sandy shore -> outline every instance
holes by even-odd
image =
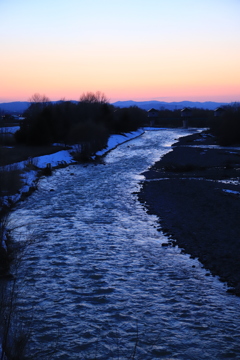
[[[209,148],[205,146],[214,145],[214,138],[201,133],[182,138],[172,146],[173,150],[167,154],[144,174],[146,178],[139,194],[140,201],[144,203],[150,213],[157,215],[162,229],[169,237],[170,245],[175,243],[187,253],[198,259],[214,275],[218,275],[220,279],[228,284],[230,292],[240,295],[240,148]]]

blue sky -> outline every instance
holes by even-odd
[[[78,99],[82,92],[100,90],[113,100],[131,99],[136,100],[155,99],[184,100],[188,99],[205,100],[240,101],[240,19],[240,0],[170,0],[166,1],[158,0],[121,0],[90,0],[86,1],[68,0],[0,0],[0,77],[2,85],[0,91],[0,101],[25,100],[36,92],[44,93],[54,100],[59,98]]]

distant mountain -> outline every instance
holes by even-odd
[[[118,101],[112,104],[115,106],[121,108],[125,107],[136,106],[142,109],[147,110],[154,108],[157,110],[162,109],[162,108],[170,110],[181,109],[185,107],[189,107],[193,108],[193,107],[205,109],[213,110],[220,106],[227,105],[229,104],[227,103],[211,102],[195,102],[189,101],[173,102],[151,101],[145,101],[139,102],[128,100],[130,101]]]
[[[1,103],[0,104],[0,111],[2,110],[8,113],[15,114],[13,113],[21,114],[29,107],[30,103],[31,102],[20,102],[21,101],[17,102]],[[53,101],[52,103],[62,102],[61,101],[61,100],[59,101]],[[78,102],[76,101],[71,101],[76,103]]]
[[[28,107],[30,103],[28,102],[20,102],[21,101],[17,102],[1,103],[0,104],[0,110],[2,110],[6,112],[13,113],[17,113],[22,114]]]
[[[193,107],[206,109],[213,110],[218,107],[229,104],[228,103],[210,102],[193,102],[189,101],[173,102],[165,102],[153,100],[154,101],[145,101],[139,102],[130,100],[128,101],[118,101],[113,103],[114,106],[122,108],[125,107],[136,106],[142,109],[147,110],[154,108],[157,110],[164,108],[170,110],[181,109],[185,107]],[[29,106],[31,102],[22,102],[18,102],[0,103],[0,110],[10,113],[15,113],[20,114],[24,112]],[[55,103],[57,102],[52,102]]]

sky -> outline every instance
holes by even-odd
[[[146,101],[151,100],[168,101],[214,101],[225,102],[240,101],[240,0],[62,0],[0,0],[0,102],[27,101],[35,93],[44,94],[52,100],[78,100],[83,93],[102,91],[111,102],[122,100]]]

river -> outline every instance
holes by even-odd
[[[216,277],[208,276],[199,262],[182,253],[178,247],[165,247],[161,245],[168,240],[158,228],[157,217],[148,214],[142,205],[138,202],[136,193],[144,179],[142,173],[165,153],[170,151],[170,145],[180,136],[188,134],[189,130],[161,130],[146,132],[141,136],[119,146],[108,154],[102,164],[76,165],[56,170],[52,176],[40,179],[38,190],[11,213],[10,223],[15,241],[23,241],[26,237],[33,240],[27,250],[19,270],[18,281],[18,307],[21,323],[32,329],[28,349],[28,358],[36,360],[43,359],[73,360],[80,359],[140,359],[149,360],[158,359],[207,360],[240,358],[240,299],[226,293],[226,288]]]

